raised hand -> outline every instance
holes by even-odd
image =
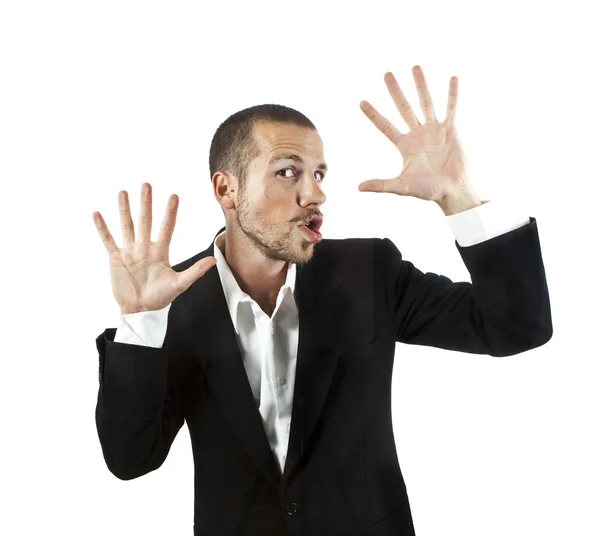
[[[118,193],[119,210],[124,240],[124,248],[118,248],[99,211],[93,213],[94,223],[109,254],[112,287],[115,298],[121,309],[121,314],[163,309],[217,263],[215,257],[205,257],[183,272],[175,272],[171,267],[169,260],[169,247],[175,224],[178,205],[178,195],[172,194],[169,198],[157,242],[151,242],[152,210],[152,191],[149,183],[142,183],[139,224],[139,239],[135,241],[134,228],[131,216],[127,192],[123,190]]]
[[[426,124],[420,123],[391,72],[385,73],[384,80],[396,107],[410,129],[407,134],[403,134],[383,116],[368,101],[361,101],[360,108],[373,123],[395,146],[400,152],[403,158],[403,170],[397,177],[390,179],[372,179],[359,184],[359,191],[388,192],[438,202],[451,192],[471,189],[467,181],[465,159],[454,124],[458,87],[458,77],[451,77],[450,82],[446,119],[440,123],[436,119],[431,99],[421,67],[417,65],[412,70]]]

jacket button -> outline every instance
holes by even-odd
[[[299,505],[300,504],[295,503],[291,503],[287,505],[286,506],[285,510],[288,515],[292,515],[296,512]]]

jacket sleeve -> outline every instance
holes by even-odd
[[[114,342],[116,328],[108,328],[95,340],[99,356],[99,386],[95,417],[97,430],[104,458],[108,468],[118,479],[127,480],[134,479],[160,467],[166,458],[173,442],[184,421],[181,400],[181,386],[169,357],[168,340],[162,348]]]
[[[383,238],[385,291],[397,342],[430,346],[457,351],[501,357],[517,354],[545,344],[552,336],[553,331],[549,296],[535,217],[530,217],[529,224],[468,247],[461,247],[455,239],[455,244],[471,276],[472,282],[454,282],[442,275],[420,272],[411,262],[403,260],[400,252],[391,240]]]

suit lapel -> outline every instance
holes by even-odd
[[[299,311],[299,337],[289,444],[283,477],[279,470],[265,433],[261,416],[256,404],[243,363],[221,282],[217,270],[210,270],[181,295],[183,306],[187,308],[186,316],[197,331],[197,336],[192,337],[195,350],[201,362],[207,386],[215,397],[244,447],[268,480],[278,489],[288,477],[302,456],[318,419],[333,377],[338,356],[344,310],[335,296],[341,280],[339,275],[319,259],[317,244],[313,258],[307,265],[297,265],[294,296]],[[214,256],[214,247],[212,243],[207,250],[193,258],[193,262],[207,256]]]

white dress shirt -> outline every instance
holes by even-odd
[[[295,286],[296,264],[289,263],[286,281],[280,289],[272,316],[268,316],[249,295],[241,290],[216,242],[224,232],[216,237],[213,245],[217,268],[249,382],[262,418],[267,438],[282,474],[285,464],[289,438],[299,331],[298,311],[293,295]],[[464,247],[476,244],[510,231],[529,223],[529,216],[508,211],[496,202],[483,201],[483,205],[446,217],[459,245]],[[133,344],[161,348],[166,334],[169,305],[160,310],[121,315],[121,323],[116,332],[114,342]]]

